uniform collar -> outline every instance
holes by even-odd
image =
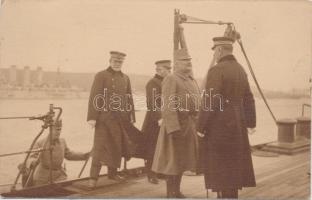
[[[114,71],[111,67],[110,65],[107,69],[107,71],[114,75],[116,74],[119,75],[123,76],[123,72],[119,71]]]
[[[218,63],[226,61],[236,61],[235,57],[232,55],[227,55],[223,57],[218,61]]]
[[[158,79],[162,81],[162,80],[165,78],[157,74],[155,74],[154,78]]]

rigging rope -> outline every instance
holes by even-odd
[[[253,78],[259,92],[261,96],[264,101],[266,106],[270,113],[272,117],[276,124],[277,122],[276,117],[274,115],[264,95],[261,89],[254,72],[252,68],[249,60],[246,53],[241,39],[239,39],[237,40],[239,45],[240,45],[242,52],[246,60],[248,67]]]
[[[188,16],[184,14],[183,14],[181,15],[180,16],[180,23],[202,24],[213,24],[224,25],[228,25],[228,29],[227,29],[225,34],[233,34],[235,35],[230,35],[235,39],[237,40],[241,48],[241,50],[245,58],[250,72],[253,78],[259,92],[263,100],[273,119],[276,124],[277,122],[276,118],[271,109],[261,89],[256,77],[249,60],[248,58],[241,39],[239,34],[235,29],[234,23],[230,22],[214,21],[210,21],[201,19],[194,17]]]
[[[11,153],[4,154],[0,154],[0,157],[4,157],[16,155],[28,153],[33,153],[37,152],[46,151],[50,149],[46,149],[40,148],[38,149],[28,151],[24,151]]]
[[[32,118],[30,116],[26,116],[24,117],[0,117],[0,120],[5,119],[27,119]]]

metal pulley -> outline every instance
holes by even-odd
[[[231,38],[235,41],[237,41],[241,39],[241,36],[239,32],[237,31],[236,30],[234,24],[228,24],[226,30],[225,28],[224,36],[227,37]]]

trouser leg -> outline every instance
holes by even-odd
[[[222,192],[221,191],[217,191],[217,198],[220,199],[222,198]]]
[[[147,177],[150,178],[151,178],[152,173],[151,169],[152,165],[150,160],[146,160],[146,165]]]
[[[175,176],[171,175],[168,175],[166,180],[167,190],[167,198],[176,198],[175,189]]]
[[[180,189],[181,182],[182,178],[182,174],[175,176],[175,182],[176,188],[176,192],[179,193],[181,192]]]
[[[180,186],[182,178],[182,174],[178,175],[173,175],[167,176],[167,182],[166,180],[167,186],[167,198],[185,198],[185,197],[180,191]]]
[[[236,198],[237,200],[238,196],[238,189],[233,189],[231,193],[232,198]]]
[[[92,157],[92,160],[90,172],[90,178],[93,179],[97,180],[99,176],[101,169],[102,165],[101,164],[97,158]]]
[[[108,173],[108,177],[113,177],[117,175],[117,168],[109,167],[108,166],[108,171],[107,175]]]
[[[152,170],[151,172],[152,163],[152,160],[146,160],[146,164],[147,176],[149,178],[156,178],[156,172],[155,174]]]
[[[186,198],[182,193],[180,189],[181,182],[182,178],[182,174],[178,174],[180,175],[176,175],[175,178],[175,188],[176,198]]]

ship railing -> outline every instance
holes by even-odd
[[[18,182],[23,172],[21,169],[26,169],[27,163],[32,153],[39,153],[38,159],[41,153],[45,151],[50,151],[50,163],[53,163],[52,156],[53,158],[53,148],[42,148],[34,149],[35,144],[46,129],[49,129],[49,133],[48,140],[45,141],[52,143],[52,127],[54,126],[55,122],[59,120],[62,113],[62,108],[58,107],[54,107],[53,104],[50,104],[49,111],[47,114],[39,116],[29,116],[7,117],[0,117],[0,120],[21,119],[37,120],[41,120],[45,123],[42,126],[40,131],[33,140],[28,150],[24,151],[8,153],[4,154],[0,154],[0,158],[3,157],[16,156],[14,155],[27,154],[23,162],[20,166],[20,169],[17,175],[13,184],[4,184],[7,185],[11,185],[11,192],[17,191],[16,186],[21,182]],[[129,169],[127,167],[127,162],[124,158],[123,168],[122,173],[131,174],[142,174],[144,170],[143,171],[144,166],[139,168]],[[22,183],[23,188],[27,188],[34,172],[35,168],[31,168],[30,174],[27,179],[26,182]],[[80,178],[88,162],[90,157],[84,162],[82,169],[77,177]],[[53,184],[52,173],[52,167],[49,170],[49,184]],[[147,110],[135,110],[135,112],[144,112]],[[56,119],[55,116],[55,110],[58,111]],[[46,147],[46,144],[43,146]]]
[[[59,120],[62,113],[62,108],[60,107],[56,107],[52,104],[51,103],[49,107],[49,111],[47,114],[40,116],[34,116],[12,117],[0,117],[0,119],[21,119],[38,120],[42,120],[44,124],[42,125],[41,129],[32,142],[29,149],[27,151],[21,152],[17,152],[4,155],[0,156],[0,157],[9,156],[25,153],[26,153],[26,156],[22,164],[21,168],[24,169],[26,168],[27,162],[29,158],[31,153],[35,152],[39,152],[39,154],[38,158],[39,158],[41,153],[48,150],[50,153],[50,163],[53,163],[53,147],[33,150],[34,146],[38,140],[42,135],[46,129],[49,129],[49,134],[48,139],[45,143],[49,142],[52,143],[52,127],[54,126],[55,122]],[[23,170],[19,170],[14,182],[11,187],[11,191],[15,191],[16,190],[16,186],[22,174]],[[49,183],[53,185],[52,172],[52,168],[50,168],[49,171]],[[27,187],[28,182],[30,177],[29,177],[24,186],[25,187]],[[34,172],[34,169],[31,169],[30,176]],[[59,111],[58,112],[55,119],[55,111]]]

